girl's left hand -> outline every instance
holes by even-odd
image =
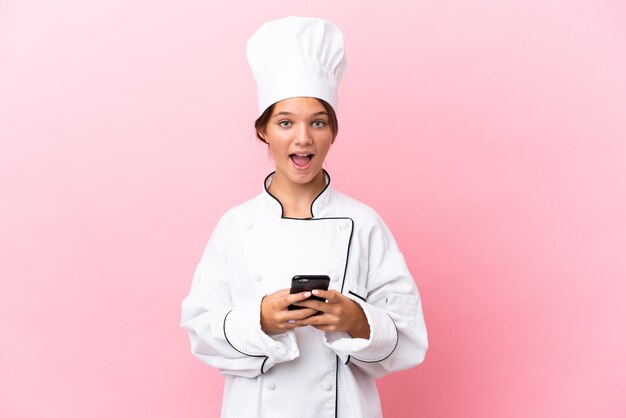
[[[323,302],[314,300],[304,300],[297,303],[297,305],[310,308],[318,311],[321,313],[296,321],[298,325],[310,325],[323,331],[343,331],[347,332],[354,338],[360,338],[369,339],[370,333],[370,328],[363,310],[359,304],[340,293],[335,290],[313,290],[312,293],[327,300],[327,302]]]

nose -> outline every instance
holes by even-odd
[[[300,145],[308,145],[312,144],[312,136],[307,123],[302,123],[298,125],[295,140],[295,144]]]

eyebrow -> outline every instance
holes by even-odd
[[[280,112],[275,114],[271,117],[284,116],[290,116],[294,114],[291,112],[286,111],[282,111]],[[328,116],[328,113],[325,111],[321,111],[317,112],[310,116],[315,116],[324,115]]]

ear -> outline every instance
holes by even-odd
[[[269,144],[266,139],[266,135],[265,131],[257,131],[257,135],[261,138],[262,138],[263,142],[264,142],[269,145]]]

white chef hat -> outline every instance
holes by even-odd
[[[344,54],[344,45],[343,36],[339,28],[330,22],[317,18],[292,16],[268,22],[262,25],[247,42],[247,58],[257,83],[258,109],[260,115],[271,105],[283,99],[294,97],[314,97],[324,100],[337,110],[337,89],[347,64]]]

